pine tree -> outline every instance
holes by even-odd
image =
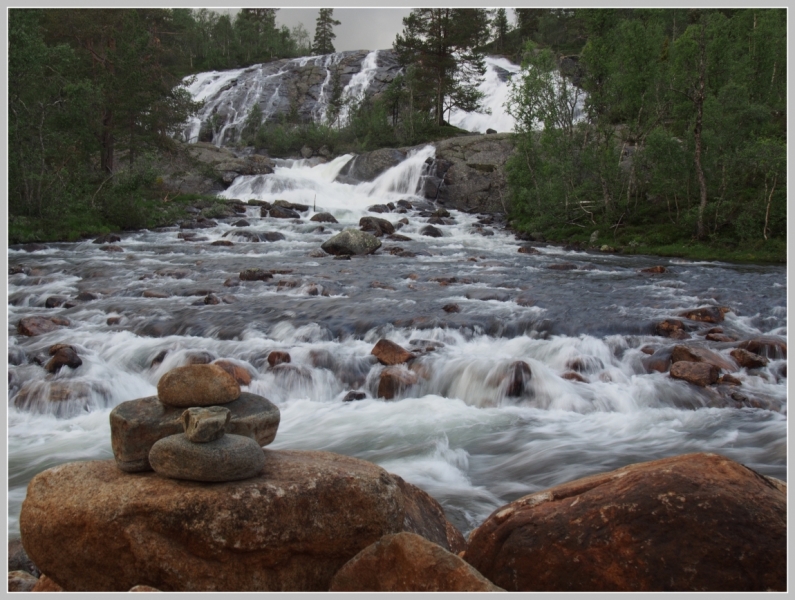
[[[399,61],[405,67],[414,66],[415,77],[419,86],[425,93],[425,100],[438,126],[444,124],[444,114],[453,107],[468,111],[476,110],[482,98],[478,86],[485,71],[483,56],[477,49],[486,42],[489,32],[489,21],[486,9],[466,9],[434,8],[430,9],[413,9],[409,16],[403,19],[404,27],[402,35],[398,35],[393,45]]]
[[[506,38],[509,29],[509,25],[507,17],[506,9],[500,7],[496,12],[493,24],[494,31],[497,47],[500,51],[504,50]]]
[[[330,54],[335,52],[333,41],[336,37],[332,29],[333,27],[341,24],[341,22],[333,18],[333,8],[321,8],[317,19],[314,40],[312,47],[312,53],[318,55]]]

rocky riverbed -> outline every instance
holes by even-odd
[[[281,412],[281,424],[268,452],[322,451],[369,461],[428,494],[439,503],[451,525],[468,535],[507,503],[554,486],[639,463],[689,453],[718,453],[768,477],[786,480],[786,275],[784,267],[699,263],[569,249],[516,239],[499,216],[463,212],[428,199],[420,186],[438,149],[418,148],[370,181],[345,183],[338,178],[349,157],[317,165],[315,160],[273,162],[273,173],[240,175],[222,195],[239,201],[234,217],[211,218],[199,214],[175,227],[123,234],[118,241],[14,247],[9,250],[9,536],[19,536],[19,512],[29,482],[39,472],[71,461],[111,459],[109,413],[124,401],[154,396],[163,374],[187,364],[223,363],[246,393],[267,397]],[[345,229],[363,230],[380,244],[372,253],[333,256],[320,247]],[[379,340],[393,342],[398,350],[382,359],[372,353]],[[496,586],[507,587],[502,580],[478,567]]]

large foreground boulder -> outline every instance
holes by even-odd
[[[384,536],[384,537],[358,554],[341,569],[332,579],[330,591],[364,591],[379,592],[412,591],[432,592],[439,591],[505,591],[491,583],[461,558],[418,535],[406,532]]]
[[[375,236],[365,232],[353,229],[347,229],[327,240],[321,246],[322,250],[329,254],[336,255],[358,255],[371,254],[381,246],[381,242]]]
[[[493,583],[509,590],[590,591],[757,591],[786,589],[786,485],[716,454],[690,454],[634,465],[567,483],[517,500],[495,511],[470,537],[465,559]]]
[[[20,517],[21,537],[29,556],[40,569],[67,591],[129,590],[133,585],[148,585],[164,591],[235,591],[328,590],[332,576],[351,558],[385,535],[407,531],[418,533],[454,553],[464,548],[463,537],[444,517],[441,507],[430,496],[370,462],[326,452],[265,450],[265,466],[257,477],[242,481],[211,484],[165,479],[153,473],[124,474],[111,460],[64,464],[40,473],[30,482]]]

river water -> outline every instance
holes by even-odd
[[[764,369],[736,371],[746,402],[733,402],[725,389],[703,389],[644,368],[642,348],[669,346],[676,342],[653,335],[653,324],[687,309],[706,305],[729,306],[722,329],[740,340],[766,335],[786,337],[786,268],[701,262],[573,251],[541,244],[536,255],[517,252],[521,242],[489,219],[453,211],[436,239],[419,234],[430,208],[414,192],[433,147],[426,147],[373,182],[355,186],[333,182],[347,157],[319,166],[307,161],[281,161],[273,176],[241,177],[223,194],[228,198],[297,201],[312,207],[299,220],[263,218],[255,205],[235,219],[222,219],[187,242],[178,227],[124,234],[120,252],[108,252],[90,241],[49,245],[40,250],[9,249],[10,270],[27,269],[9,276],[9,514],[9,537],[18,536],[18,516],[28,482],[36,473],[63,462],[112,458],[108,413],[120,402],[156,394],[156,383],[165,372],[194,358],[228,359],[246,368],[254,378],[247,391],[265,396],[280,407],[282,420],[272,448],[326,450],[370,460],[432,494],[465,534],[502,504],[550,486],[633,463],[695,451],[718,452],[770,476],[786,480],[786,358],[774,358]],[[338,261],[318,250],[327,237],[346,227],[356,227],[369,206],[400,200],[415,204],[407,213],[376,214],[394,223],[407,218],[399,232],[411,241],[389,240],[373,255]],[[381,367],[369,352],[384,337],[409,349],[427,349],[417,361],[420,378],[391,401],[376,398]],[[50,376],[36,361],[55,343],[73,344],[84,363]],[[15,329],[20,318],[34,315],[67,317],[71,324],[35,338],[20,336]],[[512,363],[524,360],[532,372],[518,396],[507,394]],[[238,281],[237,274],[249,266],[277,272],[270,281]],[[266,359],[272,350],[290,352],[290,368],[270,369]],[[70,308],[45,308],[49,296],[75,297],[90,292]],[[733,344],[708,342],[694,331],[692,341],[727,356]],[[308,218],[321,210],[333,213],[340,224],[312,223]],[[253,242],[250,234],[282,233],[284,240]],[[664,264],[670,273],[646,276],[639,269]],[[342,401],[351,389],[366,393],[364,400]],[[585,381],[564,379],[562,374],[575,370]],[[563,262],[577,267],[568,271],[548,268]],[[233,246],[211,246],[211,242],[231,239]],[[146,290],[160,292],[165,298],[143,297]],[[220,303],[204,304],[209,293]],[[243,216],[249,226],[234,225]],[[442,309],[454,303],[458,313]]]

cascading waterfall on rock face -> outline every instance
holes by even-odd
[[[353,76],[350,82],[343,91],[342,96],[343,102],[339,117],[339,123],[343,125],[347,124],[350,114],[351,107],[362,100],[363,100],[377,71],[378,63],[378,50],[369,53],[362,64],[361,70]]]

